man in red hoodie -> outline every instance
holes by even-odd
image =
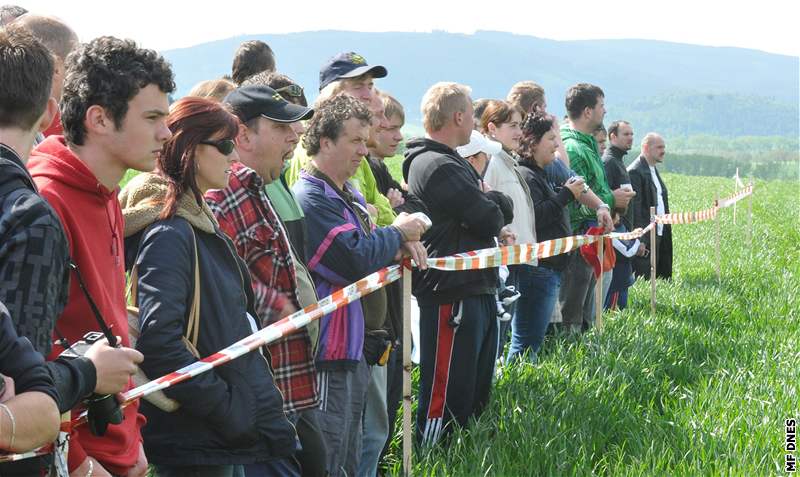
[[[172,71],[166,61],[154,51],[137,48],[135,42],[109,37],[100,37],[80,47],[67,61],[61,112],[64,136],[50,136],[35,149],[27,165],[41,193],[58,213],[67,235],[70,255],[79,268],[90,294],[104,319],[125,346],[129,346],[126,309],[123,240],[123,219],[117,198],[118,184],[127,169],[151,171],[162,145],[172,136],[165,122],[168,111],[168,96],[175,88]],[[145,476],[147,463],[142,449],[140,429],[144,422],[136,404],[124,409],[124,421],[118,425],[110,425],[104,437],[93,436],[86,425],[75,429],[70,443],[69,462],[71,476]],[[96,330],[98,325],[84,294],[73,276],[68,302],[56,325],[57,330],[70,342],[78,341],[86,332]],[[54,359],[62,349],[55,347],[49,358]]]

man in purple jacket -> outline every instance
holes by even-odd
[[[423,220],[401,213],[390,227],[377,228],[372,224],[363,196],[348,182],[367,153],[366,142],[368,138],[371,114],[361,102],[347,95],[339,95],[321,103],[309,124],[303,143],[311,160],[293,189],[306,215],[308,228],[307,253],[309,266],[318,296],[324,297],[398,260],[404,253],[412,256],[417,263],[424,264],[427,256],[419,240],[426,227]],[[318,371],[318,389],[321,399],[319,420],[327,445],[327,468],[331,475],[356,475],[361,441],[361,417],[369,375],[364,354],[364,322],[374,317],[384,317],[386,312],[386,296],[383,288],[349,304],[322,318],[316,362]]]

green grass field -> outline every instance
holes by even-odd
[[[638,282],[631,290],[630,305],[625,312],[605,315],[605,327],[572,339],[564,338],[549,340],[538,364],[507,368],[494,389],[490,407],[470,429],[458,431],[448,447],[415,454],[413,474],[430,476],[647,475],[782,475],[784,463],[784,419],[800,417],[800,319],[800,243],[797,182],[757,182],[753,202],[753,246],[748,243],[747,198],[739,203],[736,227],[733,223],[733,208],[721,210],[722,250],[722,281],[718,285],[715,274],[715,223],[674,226],[675,274],[672,284],[659,282],[657,316],[649,316],[649,283]],[[672,211],[692,211],[709,207],[718,191],[722,197],[732,193],[732,180],[666,174]],[[392,473],[400,474],[400,426],[393,438]]]
[[[784,419],[800,417],[800,248],[798,182],[758,181],[753,199],[753,243],[748,242],[747,198],[738,204],[737,226],[733,226],[733,207],[722,210],[719,217],[722,234],[722,280],[718,285],[715,274],[715,222],[674,226],[675,276],[671,283],[658,282],[658,308],[655,318],[649,314],[649,283],[638,282],[632,289],[627,311],[605,315],[605,327],[576,338],[560,338],[548,340],[537,364],[506,368],[494,389],[490,407],[469,429],[456,431],[449,446],[415,453],[413,475],[437,476],[698,475],[783,475]],[[710,206],[716,194],[727,197],[734,189],[730,179],[665,174],[673,212],[701,210]],[[400,475],[400,415],[389,459],[393,475]],[[387,161],[394,175],[400,180],[400,157]]]

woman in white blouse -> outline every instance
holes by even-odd
[[[483,134],[502,145],[502,149],[491,157],[483,180],[493,189],[504,193],[513,199],[514,215],[510,228],[516,235],[516,244],[536,243],[534,208],[528,187],[516,169],[518,160],[517,152],[522,135],[521,125],[524,114],[519,108],[505,101],[499,100],[490,100],[481,116],[480,130]],[[509,266],[510,274],[506,281],[506,285],[517,286],[519,268],[527,265]],[[508,335],[509,322],[501,322],[499,354],[502,351]]]

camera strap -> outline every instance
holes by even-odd
[[[117,341],[115,336],[103,318],[98,307],[88,291],[81,274],[76,264],[70,259],[68,264],[69,268],[75,272],[79,285],[85,296],[96,319],[101,330],[108,341],[110,347],[117,347]]]

